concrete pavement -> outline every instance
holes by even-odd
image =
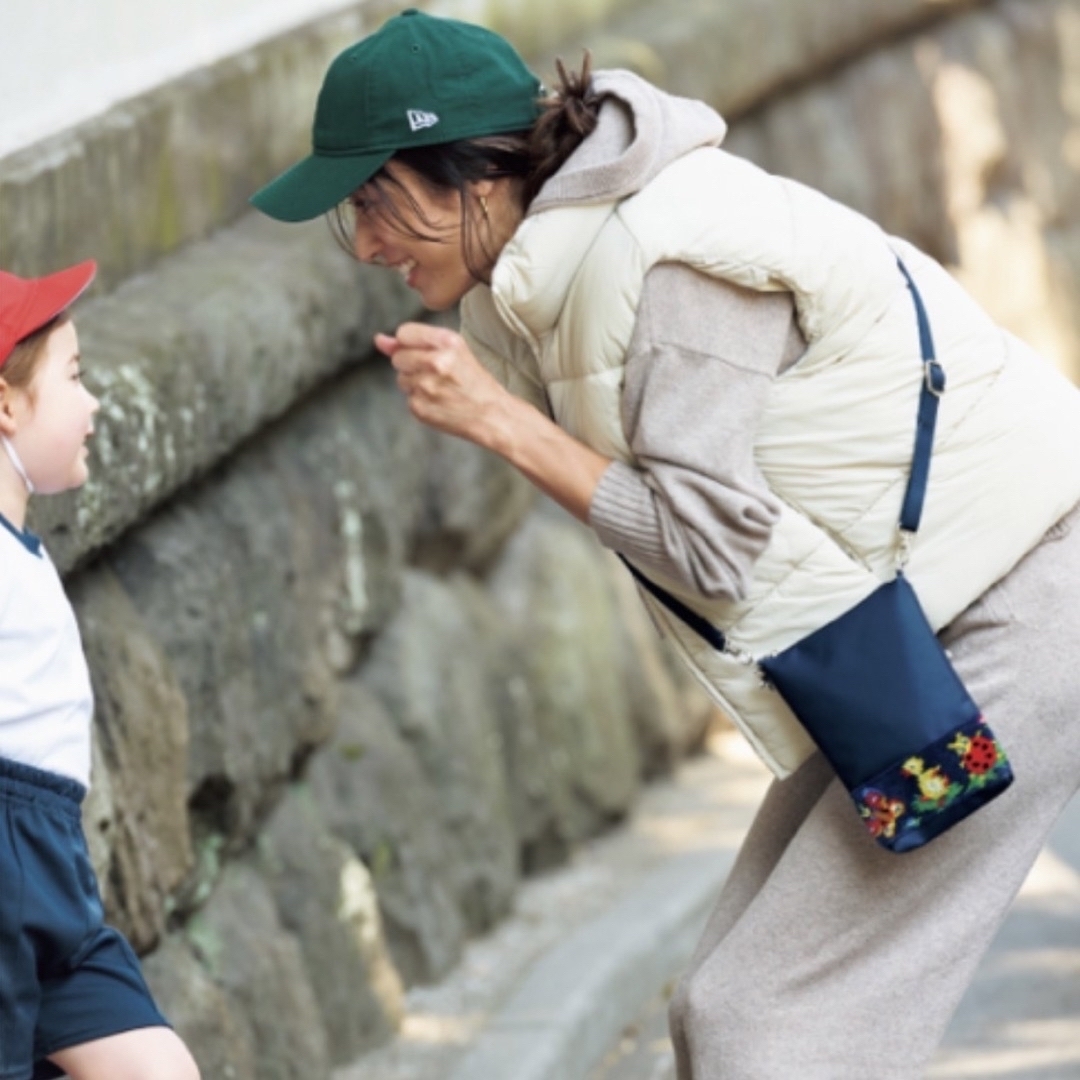
[[[722,734],[710,741],[710,751],[682,765],[674,778],[649,785],[627,823],[583,847],[568,866],[526,882],[519,891],[513,914],[489,935],[471,944],[459,968],[441,985],[410,990],[403,1029],[394,1044],[335,1072],[335,1080],[585,1080],[629,1022],[652,1001],[670,973],[684,964],[769,780],[766,772],[734,734]]]
[[[627,824],[580,850],[570,865],[525,883],[512,915],[489,936],[471,944],[460,967],[443,984],[410,990],[403,1030],[394,1044],[336,1072],[334,1080],[675,1080],[666,1020],[666,1001],[768,783],[768,775],[735,734],[721,732],[704,755],[684,764],[672,779],[650,786]],[[927,1080],[1076,1080],[1080,1075],[1080,799],[1066,813],[1028,879],[1004,927],[957,1014]]]
[[[955,1016],[926,1080],[1077,1080],[1080,1076],[1080,797],[1070,804],[1024,885],[996,941],[981,964],[975,980]],[[589,1080],[674,1080],[675,1074],[666,1020],[666,1001],[672,983],[668,980],[615,1040]]]

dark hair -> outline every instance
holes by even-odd
[[[585,51],[580,72],[568,73],[561,60],[556,60],[558,86],[540,102],[541,112],[533,127],[525,131],[457,141],[399,151],[391,158],[413,171],[435,192],[458,192],[461,204],[461,234],[466,265],[475,279],[484,281],[496,256],[474,232],[475,213],[468,213],[467,185],[486,179],[509,178],[520,182],[521,209],[525,212],[547,180],[551,178],[596,126],[602,98],[593,89],[590,54]],[[354,255],[350,213],[361,199],[364,212],[382,215],[411,238],[439,241],[439,235],[406,189],[383,167],[330,216],[330,225],[340,245]],[[395,192],[429,231],[421,231],[408,221],[391,192]]]

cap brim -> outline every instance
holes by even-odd
[[[0,305],[0,368],[6,363],[16,345],[41,329],[78,299],[96,276],[97,265],[92,259],[39,278],[25,279],[6,273],[0,273],[7,293]]]
[[[264,214],[283,222],[301,222],[315,218],[333,209],[367,181],[392,155],[392,151],[350,156],[324,156],[314,154],[304,159],[252,195],[248,201]]]
[[[27,334],[43,326],[75,302],[91,283],[96,275],[97,265],[94,260],[88,260],[47,276],[36,279],[32,295],[22,321],[32,327]]]

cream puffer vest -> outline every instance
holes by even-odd
[[[737,601],[708,601],[674,579],[659,584],[725,631],[735,649],[757,658],[784,648],[854,605],[894,573],[900,504],[910,465],[922,368],[913,301],[895,260],[902,258],[924,298],[948,384],[941,403],[926,505],[907,573],[935,629],[943,627],[1011,568],[1080,498],[1080,393],[1057,370],[991,321],[938,264],[853,211],[798,183],[778,178],[711,146],[680,157],[635,195],[619,202],[554,207],[526,218],[499,258],[490,288],[478,285],[462,302],[463,330],[479,358],[512,390],[550,414],[561,427],[600,453],[634,465],[619,418],[623,367],[645,275],[658,262],[677,261],[748,288],[792,291],[808,351],[798,363],[776,379],[755,442],[756,460],[783,509],[745,597]],[[645,593],[642,597],[685,661],[777,775],[788,775],[811,753],[813,744],[779,695],[762,684],[756,667],[715,650]]]

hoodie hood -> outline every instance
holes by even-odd
[[[581,263],[605,225],[627,198],[636,195],[674,162],[700,149],[720,145],[727,127],[717,113],[703,103],[666,94],[628,71],[603,71],[594,75],[594,85],[603,98],[597,126],[537,195],[515,233],[505,245],[493,269],[490,293],[504,324],[537,352],[540,338],[556,325],[566,296]],[[479,296],[465,306],[470,311],[480,305]],[[465,300],[484,287],[476,286]]]
[[[723,119],[705,103],[668,94],[628,70],[597,71],[593,77],[594,89],[603,98],[597,126],[537,195],[528,211],[530,215],[568,203],[583,204],[607,203],[632,195],[643,187],[672,161],[701,146],[720,146],[728,129]]]

